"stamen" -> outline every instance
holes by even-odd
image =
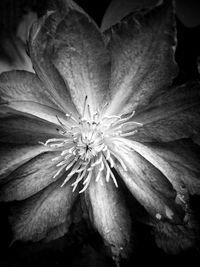
[[[95,181],[103,184],[102,179],[104,178],[108,183],[111,178],[117,188],[118,186],[117,181],[114,175],[113,169],[117,160],[124,170],[127,171],[126,165],[119,155],[117,154],[108,147],[108,143],[114,141],[115,145],[120,144],[120,151],[126,153],[132,149],[132,148],[127,141],[126,137],[130,136],[136,133],[138,127],[142,126],[140,122],[128,121],[134,116],[135,112],[134,110],[128,117],[127,114],[103,116],[103,112],[108,103],[105,104],[101,111],[97,110],[92,115],[90,106],[88,103],[88,96],[86,95],[84,100],[84,104],[81,116],[77,119],[70,114],[66,114],[66,120],[61,120],[57,115],[56,117],[61,128],[58,131],[62,137],[60,138],[54,138],[48,139],[45,143],[41,142],[39,143],[51,149],[49,150],[59,151],[60,155],[52,159],[53,163],[55,160],[55,166],[59,168],[52,178],[58,177],[62,171],[68,173],[61,185],[62,188],[72,177],[76,177],[75,181],[71,184],[73,193],[82,180],[83,188],[78,192],[81,193],[87,189],[92,178],[92,175],[97,169],[98,171]],[[106,178],[101,175],[104,170]]]
[[[85,114],[86,105],[87,101],[87,94],[85,97],[83,110],[82,115],[83,118]]]
[[[90,172],[87,177],[85,181],[84,180],[85,186],[81,189],[83,190],[79,191],[79,194],[85,191],[89,185],[91,179],[92,173],[93,172]]]
[[[92,117],[89,104],[87,105],[89,118],[91,119]]]

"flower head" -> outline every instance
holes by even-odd
[[[144,208],[146,221],[153,227],[157,245],[168,251],[174,253],[194,245],[196,227],[189,205],[189,195],[200,193],[198,148],[199,120],[199,82],[192,82],[179,86],[173,86],[173,80],[177,74],[177,67],[174,60],[175,32],[173,5],[167,1],[151,9],[141,11],[130,15],[102,34],[95,23],[72,1],[59,0],[54,2],[55,6],[34,24],[30,32],[29,45],[29,52],[36,74],[23,71],[4,72],[0,77],[1,107],[1,127],[0,138],[2,154],[1,161],[1,193],[0,198],[3,202],[16,200],[11,218],[15,240],[51,240],[66,234],[73,220],[72,210],[77,206],[77,199],[81,199],[87,208],[87,216],[102,237],[116,261],[120,258],[128,256],[133,231],[132,226],[135,202],[127,206],[126,193],[130,191],[133,199],[137,200]]]

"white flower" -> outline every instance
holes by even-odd
[[[167,251],[175,252],[192,246],[195,241],[195,226],[193,222],[189,205],[189,195],[200,193],[198,146],[194,143],[199,141],[199,84],[194,82],[175,87],[171,84],[177,73],[177,67],[174,61],[175,42],[173,9],[171,3],[165,3],[153,9],[132,14],[103,34],[99,30],[93,21],[72,1],[56,1],[56,9],[50,11],[33,25],[30,35],[29,52],[36,74],[23,71],[4,72],[0,77],[1,107],[1,127],[0,138],[2,154],[0,163],[1,191],[0,199],[4,201],[18,201],[14,203],[12,220],[14,239],[27,240],[55,239],[67,233],[77,207],[78,200],[85,204],[87,212],[83,211],[85,217],[89,218],[102,237],[117,262],[120,257],[127,257],[131,249],[132,221],[138,219],[133,216],[137,206],[134,200],[131,204],[127,199],[128,190],[145,209],[149,224],[153,227],[157,244]]]

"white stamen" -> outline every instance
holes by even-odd
[[[60,155],[52,159],[55,163],[58,170],[52,178],[56,178],[62,171],[69,172],[61,185],[62,188],[72,177],[77,176],[75,181],[72,184],[73,189],[71,190],[74,192],[81,181],[83,181],[83,187],[79,193],[84,192],[88,187],[92,178],[92,174],[98,171],[95,181],[103,184],[101,177],[104,177],[101,173],[105,172],[105,177],[104,179],[108,182],[112,179],[117,188],[118,184],[113,172],[115,165],[115,161],[117,160],[124,170],[127,171],[126,165],[120,156],[119,152],[126,153],[134,148],[129,144],[129,140],[125,138],[136,133],[138,128],[142,126],[141,123],[130,120],[134,115],[134,110],[129,116],[123,117],[127,114],[103,116],[103,108],[101,112],[97,109],[95,113],[91,114],[92,109],[88,103],[88,98],[86,95],[81,117],[77,119],[70,114],[66,114],[66,120],[62,120],[62,122],[58,116],[56,116],[62,130],[58,130],[62,137],[60,138],[52,138],[44,142],[39,143],[47,147],[48,147],[52,150],[60,152]],[[120,145],[120,152],[115,151],[114,149],[110,150],[108,143],[114,141],[116,147]]]

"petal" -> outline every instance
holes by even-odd
[[[35,157],[39,155],[39,154],[48,150],[48,148],[44,146],[38,145],[33,146],[29,145],[24,145],[8,144],[0,143],[0,156],[1,154],[0,161],[0,179],[2,179],[7,176],[21,165]]]
[[[50,230],[55,227],[63,223],[66,223],[68,228],[72,220],[71,219],[70,214],[72,206],[76,197],[76,193],[72,193],[72,190],[70,184],[66,184],[65,187],[60,187],[60,181],[52,184],[49,187],[30,198],[26,200],[18,202],[12,209],[12,216],[10,217],[10,221],[12,225],[14,234],[14,241],[16,240],[29,241],[27,240],[37,241],[45,238]]]
[[[111,54],[111,80],[110,87],[112,100],[111,104],[108,108],[107,113],[112,114],[129,112],[133,110],[137,107],[148,103],[151,101],[151,97],[161,90],[165,90],[172,82],[177,73],[177,67],[174,61],[175,31],[174,22],[174,13],[171,1],[164,1],[164,4],[158,6],[153,9],[134,13],[106,32],[106,37]]]
[[[188,224],[182,225],[171,225],[170,223],[164,222],[160,222],[156,224],[155,224],[153,233],[154,233],[157,246],[162,249],[167,253],[174,254],[176,254],[182,251],[190,248],[195,246],[196,241],[197,237],[196,237],[191,225],[186,225]]]
[[[192,194],[200,194],[200,181],[199,177],[200,169],[199,148],[192,141],[186,140],[180,140],[182,141],[177,141],[160,144],[159,143],[151,144],[143,144],[136,142],[132,142],[132,148],[140,154],[144,158],[153,165],[164,174],[173,186],[174,188],[183,198],[187,196],[187,191]]]
[[[113,25],[117,23],[131,12],[133,12],[139,9],[143,9],[149,7],[155,6],[158,1],[156,0],[140,0],[136,1],[128,0],[115,0],[111,1],[107,9],[106,10],[102,20],[101,26],[101,30],[104,31],[108,29]]]
[[[43,240],[44,242],[48,242],[54,240],[55,240],[65,235],[68,231],[69,226],[71,218],[70,216],[68,217],[67,217],[65,222],[60,224],[57,226],[56,226],[49,230],[46,236]]]
[[[56,103],[59,105],[60,109],[66,113],[72,112],[74,115],[78,116],[77,110],[72,101],[68,87],[68,85],[63,79],[56,68],[53,64],[52,60],[54,57],[55,50],[55,46],[54,42],[56,42],[55,38],[56,30],[58,26],[63,19],[63,15],[62,12],[66,13],[67,11],[64,6],[65,5],[64,1],[57,1],[54,3],[56,6],[57,12],[54,11],[53,8],[44,16],[35,23],[34,23],[30,32],[29,45],[29,52],[34,68],[36,72],[40,78],[44,83],[48,89],[49,93]],[[60,3],[61,7],[57,4]]]
[[[95,179],[92,179],[88,188],[88,191],[86,191],[86,203],[89,208],[89,212],[90,218],[95,227],[103,238],[105,243],[110,249],[114,259],[116,260],[120,257],[127,257],[130,246],[131,225],[130,220],[129,214],[125,206],[124,201],[120,191],[115,186],[112,182],[107,183],[105,180],[106,174],[104,170],[101,175],[100,181],[96,182]]]
[[[63,18],[56,27],[54,38],[51,39],[51,45],[54,49],[54,53],[52,56],[52,61],[69,87],[70,93],[74,102],[80,113],[83,113],[84,101],[86,96],[92,112],[94,112],[108,101],[109,96],[108,91],[110,72],[110,58],[105,46],[101,33],[92,19],[87,16],[84,12],[75,7],[68,6],[67,13],[63,14]],[[52,19],[59,15],[56,13],[52,15]]]
[[[147,142],[158,141],[158,142],[162,141],[166,142],[188,137],[194,138],[199,135],[200,131],[200,83],[196,82],[191,82],[184,85],[175,88],[171,88],[169,91],[159,95],[145,108],[140,111],[134,116],[134,120],[135,120],[143,124],[143,126],[138,128],[138,132],[131,138],[137,141],[143,141]]]
[[[17,111],[23,112],[27,114],[30,114],[49,121],[58,124],[56,116],[64,117],[64,113],[60,111],[58,106],[55,104],[44,85],[38,78],[35,74],[24,71],[12,71],[10,72],[6,72],[0,75],[0,96],[1,94],[0,101],[1,107],[3,106],[8,107]]]
[[[51,160],[61,154],[58,152],[44,152],[33,158],[28,161],[13,171],[6,177],[2,181],[0,199],[0,201],[5,201],[22,200],[31,196],[35,194],[40,191],[51,183],[58,179],[63,173],[63,172],[59,175],[54,178],[54,176],[58,171],[58,167],[56,167],[58,161],[53,161]]]
[[[10,114],[9,116],[2,118],[1,117],[0,132],[0,142],[15,144],[38,144],[39,142],[43,142],[47,141],[47,139],[60,136],[58,133],[57,128],[60,128],[59,127],[53,124],[46,121],[44,121],[35,117],[29,117],[21,115],[16,115]]]
[[[119,144],[118,147],[118,151],[121,151],[119,156],[127,167],[127,170],[124,170],[120,164],[116,162],[116,168],[128,188],[134,196],[144,207],[151,216],[159,220],[162,218],[166,219],[172,222],[179,222],[182,218],[184,212],[181,206],[176,203],[176,193],[170,183],[164,175],[152,165],[137,153],[133,151],[124,150]]]

